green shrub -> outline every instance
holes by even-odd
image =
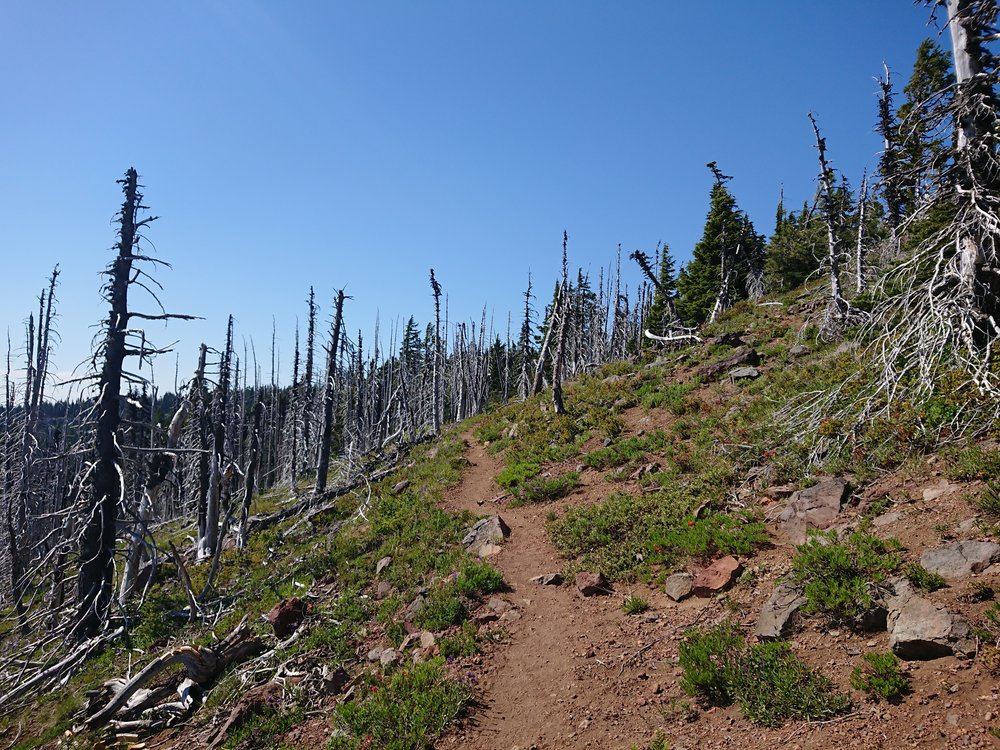
[[[811,669],[794,655],[786,642],[769,642],[748,646],[731,623],[724,623],[713,627],[689,632],[680,646],[681,686],[688,694],[700,697],[711,705],[725,706],[737,701],[745,718],[765,726],[778,726],[790,719],[813,720],[828,718],[847,709],[850,704],[849,698],[834,691],[830,680]]]
[[[568,473],[553,477],[535,477],[520,484],[514,491],[517,504],[552,501],[564,497],[579,485],[579,474],[575,472]]]
[[[423,606],[415,615],[414,622],[421,627],[433,631],[442,630],[450,626],[462,623],[468,615],[465,604],[458,594],[456,585],[450,583],[439,588],[432,590],[427,597]]]
[[[541,467],[539,463],[532,461],[517,461],[508,463],[502,471],[497,475],[496,480],[497,484],[507,490],[512,491],[528,480],[534,477],[541,471]]]
[[[765,525],[748,512],[735,515],[712,514],[700,519],[689,517],[678,525],[663,529],[653,534],[649,539],[654,553],[668,565],[683,556],[705,559],[727,554],[748,556],[769,543]]]
[[[865,617],[875,607],[875,585],[884,580],[887,575],[897,570],[901,563],[901,544],[895,539],[884,540],[862,531],[853,532],[845,541],[838,541],[836,531],[812,533],[806,543],[799,545],[792,563],[792,579],[803,584],[807,602],[803,611],[824,614],[833,624],[843,623],[858,627],[863,626]]]
[[[980,510],[989,516],[994,519],[1000,518],[1000,483],[991,481],[987,485],[980,496],[976,500],[974,504]]]
[[[495,593],[505,590],[505,585],[502,572],[489,564],[471,561],[463,564],[456,579],[456,587],[459,592],[468,596],[472,596]]]
[[[872,701],[877,702],[881,699],[894,704],[899,703],[904,695],[911,691],[909,676],[899,671],[900,660],[892,652],[883,654],[870,652],[863,655],[864,662],[853,669],[849,682],[853,688],[867,694]]]
[[[623,601],[622,610],[629,615],[635,615],[640,614],[648,610],[650,606],[649,602],[639,596],[631,595]]]
[[[828,678],[812,670],[793,653],[787,643],[780,641],[755,644],[745,654],[740,663],[736,689],[737,699],[742,712],[749,720],[765,726],[776,727],[791,719],[812,721],[826,719],[844,711],[851,705],[849,697],[834,691],[832,683]]]
[[[336,711],[336,722],[341,730],[348,732],[348,736],[334,736],[328,746],[329,750],[368,750],[373,747],[388,750],[424,750],[431,747],[433,742],[450,722],[461,715],[471,700],[470,685],[450,681],[443,669],[444,658],[436,658],[404,670],[397,670],[386,682],[370,684],[361,698],[338,705]]]
[[[690,695],[702,698],[711,706],[728,706],[734,701],[735,675],[744,645],[743,639],[731,623],[727,622],[711,628],[688,631],[679,648],[679,662],[684,674],[680,681],[681,688]]]
[[[244,748],[248,750],[255,748],[268,749],[276,747],[275,738],[286,733],[304,720],[304,710],[298,706],[283,710],[280,701],[274,705],[266,705],[257,713],[252,714],[246,721],[229,733],[223,746],[225,748]]]
[[[670,750],[670,746],[666,736],[661,730],[658,729],[652,740],[645,746],[643,750]],[[641,750],[637,745],[633,745],[631,750]]]
[[[930,592],[943,588],[946,584],[945,580],[941,575],[931,572],[918,563],[910,563],[904,569],[903,573],[912,585],[919,589]]]
[[[584,465],[598,470],[602,470],[640,461],[644,459],[646,452],[661,452],[668,446],[668,439],[665,433],[658,430],[646,436],[628,438],[592,452],[583,457]]]
[[[979,479],[990,479],[1000,474],[1000,451],[985,449],[977,445],[973,445],[962,448],[949,448],[942,452],[943,457],[948,461],[946,471],[948,477],[955,480],[968,481]]]
[[[472,656],[480,651],[477,638],[477,628],[467,621],[458,633],[451,636],[442,637],[438,642],[441,656],[447,658]]]

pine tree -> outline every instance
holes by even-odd
[[[919,47],[911,76],[903,91],[905,98],[897,112],[899,146],[900,198],[904,216],[913,212],[927,193],[934,178],[944,169],[946,156],[949,150],[950,128],[948,124],[934,121],[930,114],[951,102],[954,79],[949,56],[932,39],[925,39]]]
[[[765,239],[756,233],[751,222],[738,207],[734,197],[725,185],[729,178],[717,171],[714,162],[709,165],[717,176],[710,193],[710,206],[701,240],[695,245],[692,260],[681,270],[677,280],[678,299],[676,305],[679,317],[689,325],[699,325],[708,318],[718,298],[722,279],[723,253],[732,256],[734,272],[728,284],[729,300],[743,299],[746,295],[745,286],[746,268],[741,266],[742,259],[753,256],[755,252],[762,252]]]

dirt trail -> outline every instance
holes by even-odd
[[[627,747],[650,736],[664,720],[656,699],[673,676],[673,666],[664,662],[664,646],[674,628],[664,628],[663,615],[673,609],[676,622],[696,620],[700,603],[680,607],[646,586],[640,592],[660,614],[627,618],[619,608],[626,589],[607,596],[583,598],[573,585],[545,586],[530,582],[535,575],[559,571],[565,564],[552,547],[545,532],[545,515],[555,508],[592,501],[603,488],[588,486],[585,473],[580,491],[558,503],[513,507],[491,501],[503,492],[492,480],[502,467],[474,438],[466,435],[471,447],[466,455],[471,463],[460,485],[445,497],[447,509],[468,510],[480,515],[498,511],[512,532],[494,562],[502,571],[511,590],[502,597],[517,610],[518,618],[503,624],[510,637],[488,655],[480,680],[482,707],[440,746],[487,750]]]

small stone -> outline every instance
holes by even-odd
[[[899,512],[888,512],[890,513],[885,513],[877,517],[872,521],[872,525],[877,528],[881,528],[892,524],[898,521],[902,518],[902,514]]]
[[[378,662],[381,658],[382,653],[383,649],[376,647],[369,651],[367,655],[368,662]]]
[[[790,356],[798,358],[808,355],[811,351],[808,347],[801,344],[795,344],[789,351]]]
[[[546,573],[530,578],[531,582],[541,585],[553,585],[557,586],[563,584],[563,576],[559,573]]]
[[[783,581],[777,584],[769,599],[762,608],[755,632],[758,639],[765,640],[777,639],[782,635],[795,612],[807,601],[801,587],[788,581]]]
[[[759,368],[746,366],[733,369],[728,374],[730,380],[734,382],[739,380],[754,379],[760,377],[761,373]]]
[[[392,556],[387,556],[382,558],[377,562],[376,567],[376,576],[378,576],[391,564],[392,560]]]
[[[795,492],[790,498],[787,505],[778,518],[783,524],[785,531],[792,543],[797,545],[806,542],[808,528],[828,529],[835,522],[849,489],[848,483],[842,478],[830,478],[809,488]]]
[[[588,597],[596,595],[609,593],[608,584],[603,574],[599,572],[581,572],[576,574],[575,579],[575,583],[577,588],[584,597]]]
[[[397,495],[403,492],[410,484],[410,479],[404,479],[394,485],[392,489],[393,494]]]
[[[922,491],[922,497],[925,502],[932,502],[942,497],[951,493],[957,488],[946,479],[942,479],[939,483],[933,486],[926,488]]]
[[[495,544],[488,543],[481,545],[478,549],[477,554],[480,559],[496,556],[502,551],[501,547]]]
[[[381,652],[379,660],[380,664],[384,667],[395,664],[399,659],[399,655],[395,649],[388,648]]]
[[[692,582],[692,592],[695,596],[705,598],[726,590],[733,585],[738,576],[742,573],[743,567],[735,557],[728,556],[715,561],[706,568],[699,572]]]
[[[665,584],[665,592],[668,597],[674,601],[680,601],[690,595],[692,591],[692,585],[694,578],[690,573],[682,572],[671,575],[667,578]]]
[[[420,647],[424,649],[428,649],[436,644],[436,639],[433,633],[429,631],[422,631],[419,635],[419,639]]]

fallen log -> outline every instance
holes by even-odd
[[[168,668],[179,664],[184,667],[187,677],[200,688],[206,688],[230,665],[241,661],[261,650],[263,645],[259,638],[253,634],[248,625],[248,620],[245,616],[238,626],[221,641],[212,646],[179,646],[155,658],[133,678],[117,689],[107,705],[87,718],[85,723],[92,727],[101,725],[111,720],[129,701],[132,696],[151,680]],[[140,711],[148,707],[143,702],[129,707],[130,711]]]

